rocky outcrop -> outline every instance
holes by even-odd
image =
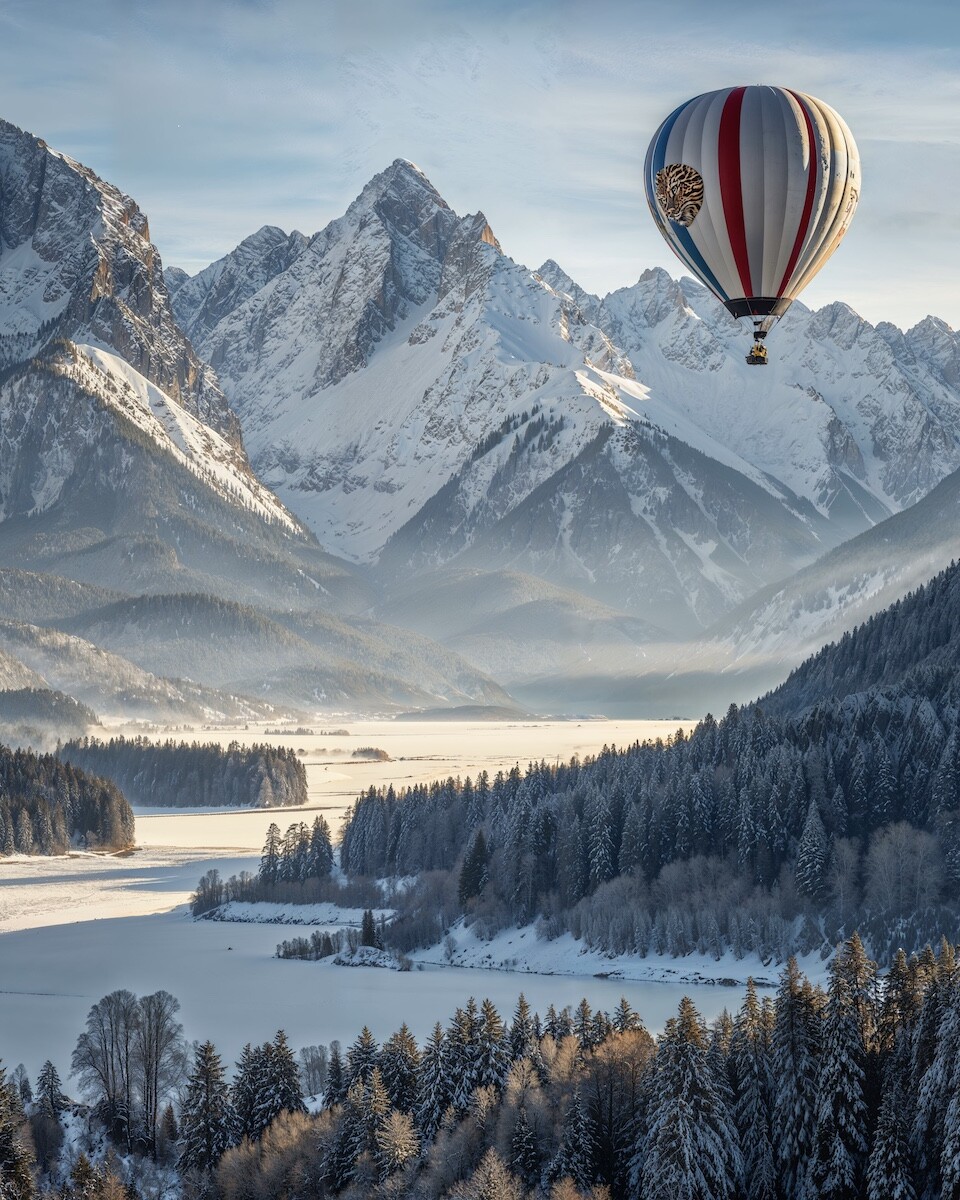
[[[36,354],[56,339],[99,343],[109,347],[189,412],[239,446],[241,442],[239,423],[226,401],[212,370],[200,360],[176,323],[169,302],[159,255],[151,243],[147,219],[133,200],[77,162],[54,150],[41,140],[0,119],[0,366],[9,367]]]

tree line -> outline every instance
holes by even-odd
[[[244,806],[272,807],[304,804],[307,800],[306,771],[293,749],[258,743],[247,748],[234,740],[226,748],[218,744],[167,740],[161,744],[140,736],[132,738],[117,737],[104,741],[88,737],[66,742],[59,749],[60,758],[113,780],[134,803],[151,806],[191,807]]]
[[[612,1013],[594,1010],[585,999],[576,1008],[535,1014],[522,996],[508,1022],[490,1001],[469,1001],[419,1044],[405,1024],[381,1045],[365,1027],[344,1052],[338,1043],[305,1048],[298,1061],[282,1031],[261,1046],[244,1046],[232,1078],[210,1040],[186,1053],[173,996],[112,993],[93,1006],[72,1058],[79,1088],[128,1157],[117,1168],[128,1200],[138,1194],[128,1175],[135,1156],[156,1156],[165,1138],[185,1196],[230,1200],[409,1198],[413,1200],[775,1200],[917,1200],[960,1195],[960,971],[955,947],[945,941],[910,957],[900,951],[883,977],[855,934],[833,954],[824,987],[812,984],[789,959],[774,995],[761,997],[751,983],[738,1010],[706,1025],[688,997],[655,1040],[624,998]],[[0,1173],[7,1200],[108,1195],[104,1190],[80,1191],[50,1148],[69,1102],[49,1061],[32,1091],[22,1069],[9,1078],[0,1073]],[[304,1092],[307,1079],[318,1096],[308,1113]]]
[[[0,857],[15,854],[64,854],[73,844],[90,849],[124,849],[134,843],[134,818],[131,808],[115,784],[48,754],[39,755],[27,750],[12,750],[0,744]]]

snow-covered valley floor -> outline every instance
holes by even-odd
[[[425,951],[412,972],[343,968],[328,962],[280,961],[273,956],[278,941],[304,932],[302,925],[192,921],[185,904],[200,875],[214,865],[223,875],[255,869],[267,824],[301,819],[295,810],[181,812],[155,810],[137,816],[139,850],[124,856],[76,855],[56,859],[22,858],[0,861],[0,1057],[9,1066],[23,1061],[32,1076],[48,1056],[66,1077],[71,1052],[90,1006],[111,989],[128,988],[139,994],[165,988],[180,998],[185,1032],[189,1038],[211,1038],[231,1061],[246,1041],[263,1041],[282,1026],[295,1046],[354,1038],[364,1023],[382,1040],[405,1020],[420,1038],[470,996],[491,997],[505,1015],[512,1011],[521,990],[536,1009],[577,1003],[585,994],[592,1005],[612,1009],[624,993],[653,1031],[660,1028],[698,976],[744,978],[749,972],[771,976],[757,964],[700,964],[686,960],[617,962],[579,953],[568,938],[551,944],[534,942],[532,932],[505,933],[488,946],[457,930],[459,966],[447,964],[441,951]],[[395,763],[363,765],[379,769],[383,782],[398,781],[401,770],[431,778],[548,757],[595,752],[604,744],[660,733],[676,723],[558,723],[554,726],[477,726],[474,741],[463,727],[402,731],[384,722],[366,724],[352,740],[389,749]],[[707,1018],[740,1004],[741,988],[701,984],[692,993]],[[400,755],[428,736],[440,760],[399,762]],[[310,807],[328,808],[311,779]],[[624,978],[597,978],[597,974],[621,971]],[[298,745],[303,738],[270,739]]]

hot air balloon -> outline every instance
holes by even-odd
[[[851,222],[860,194],[860,165],[857,147],[847,125],[829,105],[808,95],[778,86],[736,86],[705,93],[681,105],[661,124],[651,142],[645,161],[645,188],[649,208],[664,238],[687,267],[721,300],[734,317],[753,320],[754,346],[746,361],[752,365],[766,365],[765,335],[831,256]]]

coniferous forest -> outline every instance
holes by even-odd
[[[404,892],[388,937],[399,950],[435,943],[461,914],[483,935],[535,921],[543,937],[570,931],[588,945],[619,954],[758,953],[765,962],[829,947],[858,927],[873,954],[887,964],[898,947],[918,948],[960,918],[960,567],[955,566],[807,662],[775,693],[754,705],[730,709],[721,722],[707,716],[689,736],[605,750],[595,758],[552,767],[543,762],[502,774],[414,787],[404,792],[372,790],[355,803],[344,830],[340,862],[350,877],[418,876],[418,884]]]
[[[724,1013],[708,1028],[688,997],[655,1041],[625,999],[612,1012],[594,1011],[585,999],[575,1009],[533,1014],[522,995],[509,1021],[488,1001],[470,1001],[419,1045],[405,1024],[381,1045],[365,1027],[345,1050],[337,1043],[292,1049],[282,1031],[261,1046],[246,1045],[231,1072],[211,1041],[186,1047],[174,996],[113,992],[92,1007],[71,1059],[72,1075],[86,1108],[67,1099],[56,1066],[47,1061],[33,1086],[21,1067],[0,1081],[0,1170],[5,1198],[136,1196],[144,1178],[179,1179],[185,1196],[227,1200],[369,1200],[407,1197],[411,1200],[677,1200],[917,1200],[960,1195],[960,977],[955,948],[947,942],[909,958],[900,951],[882,979],[855,934],[832,957],[825,988],[812,985],[790,959],[774,995],[760,996],[751,983],[737,1014]],[[112,1149],[93,1164],[83,1155],[61,1153],[65,1128],[81,1119],[104,1130]]]
[[[0,856],[19,854],[63,854],[74,844],[89,849],[121,849],[131,846],[134,840],[134,817],[129,805],[114,783],[49,755],[38,755],[25,750],[12,750],[0,745]]]
[[[272,807],[305,804],[307,797],[305,768],[292,749],[263,744],[246,747],[234,741],[225,748],[216,743],[156,742],[140,736],[132,738],[116,737],[103,741],[89,737],[64,743],[58,753],[66,761],[112,779],[134,804],[165,807],[246,806]]]

